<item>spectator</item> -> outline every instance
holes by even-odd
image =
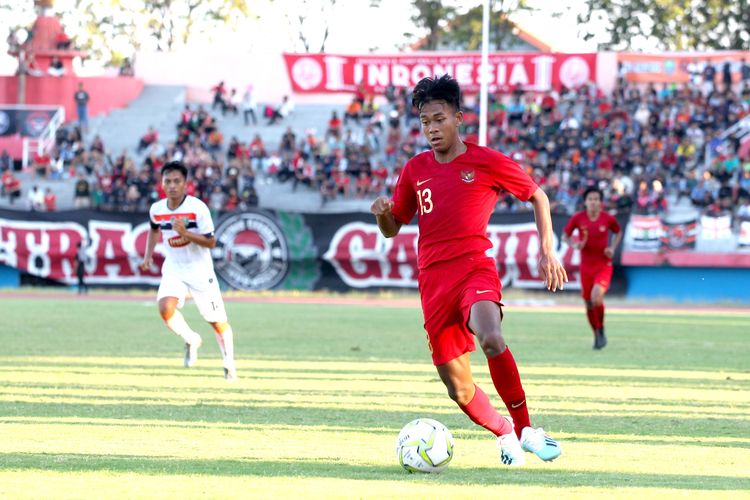
[[[79,209],[89,208],[91,205],[91,191],[89,182],[86,178],[85,174],[80,173],[74,187],[74,208]]]
[[[75,100],[78,118],[78,123],[83,133],[85,133],[88,128],[88,109],[89,95],[84,88],[83,83],[78,83],[78,89],[74,95],[74,100]]]
[[[71,48],[72,41],[64,31],[65,30],[60,30],[55,36],[55,45],[58,50],[67,50]]]
[[[275,124],[278,120],[286,118],[293,110],[293,105],[288,96],[285,95],[282,100],[282,103],[276,108],[272,108],[270,114],[268,121],[268,125]]]
[[[18,74],[24,74],[35,77],[40,77],[44,75],[44,72],[39,68],[35,58],[35,54],[30,51],[21,51],[19,55]]]
[[[53,56],[53,57],[48,67],[47,71],[50,76],[57,77],[62,77],[65,73],[64,65],[58,56]]]
[[[13,205],[16,199],[20,198],[21,194],[21,182],[11,169],[3,172],[2,177],[2,196],[8,196],[10,205]]]
[[[334,135],[338,137],[340,135],[341,131],[342,122],[338,115],[335,109],[332,113],[331,117],[328,122],[328,126],[326,134]]]
[[[136,151],[140,154],[144,149],[146,149],[152,145],[157,143],[159,138],[158,133],[153,126],[149,126],[148,131],[141,137]]]
[[[225,106],[225,99],[226,89],[223,81],[220,81],[218,84],[211,88],[211,90],[213,93],[213,100],[211,110],[218,108],[223,110]]]
[[[732,84],[731,63],[730,61],[725,61],[722,67],[722,80],[725,92],[731,91]]]
[[[0,175],[6,171],[13,169],[13,159],[5,148],[0,155]]]
[[[239,112],[239,108],[241,104],[242,100],[241,96],[237,92],[236,88],[232,88],[229,95],[226,99],[223,106],[222,111],[222,115],[224,115],[228,112],[232,113],[236,116]]]
[[[48,187],[45,192],[43,200],[44,205],[46,212],[55,212],[56,210],[57,198],[53,191]]]
[[[359,126],[362,109],[362,104],[358,99],[354,98],[349,104],[346,109],[344,115],[344,125],[347,125],[348,121],[353,120]]]
[[[743,88],[747,88],[748,84],[750,84],[750,64],[747,63],[744,57],[741,59],[740,74],[740,78]]]
[[[249,125],[248,115],[252,117],[253,125],[257,125],[256,109],[257,105],[254,94],[252,85],[248,85],[243,96],[241,104],[244,120],[245,126]]]
[[[44,194],[42,190],[36,185],[34,185],[31,190],[28,191],[27,196],[28,208],[32,211],[44,211]]]
[[[120,76],[130,77],[134,77],[134,68],[130,59],[128,58],[124,58],[120,66],[119,71]]]
[[[52,160],[48,153],[44,152],[40,153],[34,153],[32,160],[32,167],[36,177],[47,178],[51,171],[51,166]]]

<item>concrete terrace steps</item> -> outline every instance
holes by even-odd
[[[126,149],[139,165],[146,154],[137,155],[136,150],[140,137],[153,125],[159,134],[161,144],[165,145],[176,138],[176,126],[185,103],[186,92],[183,86],[146,86],[140,96],[125,108],[112,110],[109,114],[90,119],[88,132],[85,139],[89,142],[97,133],[101,136],[108,152],[114,157]],[[344,106],[340,104],[298,104],[290,116],[272,125],[267,125],[267,119],[261,116],[265,103],[259,103],[256,113],[259,123],[246,126],[241,113],[222,116],[220,110],[211,110],[210,103],[203,103],[204,107],[216,117],[219,128],[224,135],[226,145],[234,135],[243,143],[249,143],[256,134],[260,134],[270,152],[278,147],[282,136],[290,126],[299,139],[303,138],[306,130],[315,129],[318,137],[322,137],[333,110],[343,117]],[[369,201],[352,199],[337,200],[322,207],[319,193],[301,185],[294,193],[291,183],[268,182],[259,177],[257,187],[261,208],[310,212],[328,212],[369,211]],[[56,180],[35,180],[32,174],[23,173],[21,177],[23,188],[21,199],[15,206],[26,210],[26,193],[35,182],[42,188],[51,187],[58,199],[58,210],[72,209],[74,179]],[[0,198],[0,206],[7,207],[7,198]],[[197,103],[190,103],[192,109],[196,108]]]

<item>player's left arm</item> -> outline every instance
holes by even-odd
[[[553,243],[553,229],[549,201],[547,196],[541,188],[537,188],[529,200],[533,205],[536,224],[540,240],[540,246],[539,269],[543,276],[548,289],[554,292],[558,289],[563,290],[564,283],[568,281],[567,274],[563,266],[557,258],[554,252]]]
[[[605,248],[604,253],[609,259],[613,258],[615,252],[623,237],[623,232],[620,227],[615,218],[613,218],[614,222],[610,226],[610,230],[614,233],[614,237],[610,245]]]

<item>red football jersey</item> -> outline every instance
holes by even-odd
[[[500,152],[466,142],[467,151],[448,163],[442,164],[436,161],[431,150],[417,155],[407,162],[400,176],[393,196],[394,206],[392,212],[398,223],[407,224],[417,213],[419,226],[418,255],[419,268],[423,269],[437,262],[447,261],[463,255],[485,253],[492,245],[486,234],[487,226],[501,190],[506,190],[522,201],[528,201],[538,187],[521,166]]]
[[[604,250],[609,244],[609,232],[616,234],[620,232],[621,228],[616,218],[606,212],[602,211],[596,219],[591,220],[585,210],[574,214],[565,226],[564,231],[570,237],[574,230],[578,228],[580,241],[586,241],[581,251],[581,265],[584,267],[596,267],[607,264],[612,260],[604,255]]]

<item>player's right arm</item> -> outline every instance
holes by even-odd
[[[160,227],[151,221],[150,230],[147,236],[146,250],[142,261],[139,267],[143,271],[149,271],[153,261],[153,253],[159,238],[160,232]]]
[[[410,162],[407,162],[400,174],[394,190],[393,200],[385,196],[376,197],[371,206],[371,211],[376,217],[377,223],[381,232],[387,239],[396,236],[404,223],[408,223],[414,215],[416,211],[416,195],[409,179],[410,167]]]
[[[576,215],[573,215],[569,220],[564,229],[562,235],[563,241],[569,246],[575,249],[579,250],[583,248],[585,241],[580,234],[578,240],[574,240],[572,237],[573,232],[577,227]]]
[[[386,196],[380,196],[374,200],[371,206],[371,212],[375,215],[379,229],[385,238],[390,238],[396,236],[400,230],[402,224],[396,220],[391,211],[394,205],[394,202]]]

